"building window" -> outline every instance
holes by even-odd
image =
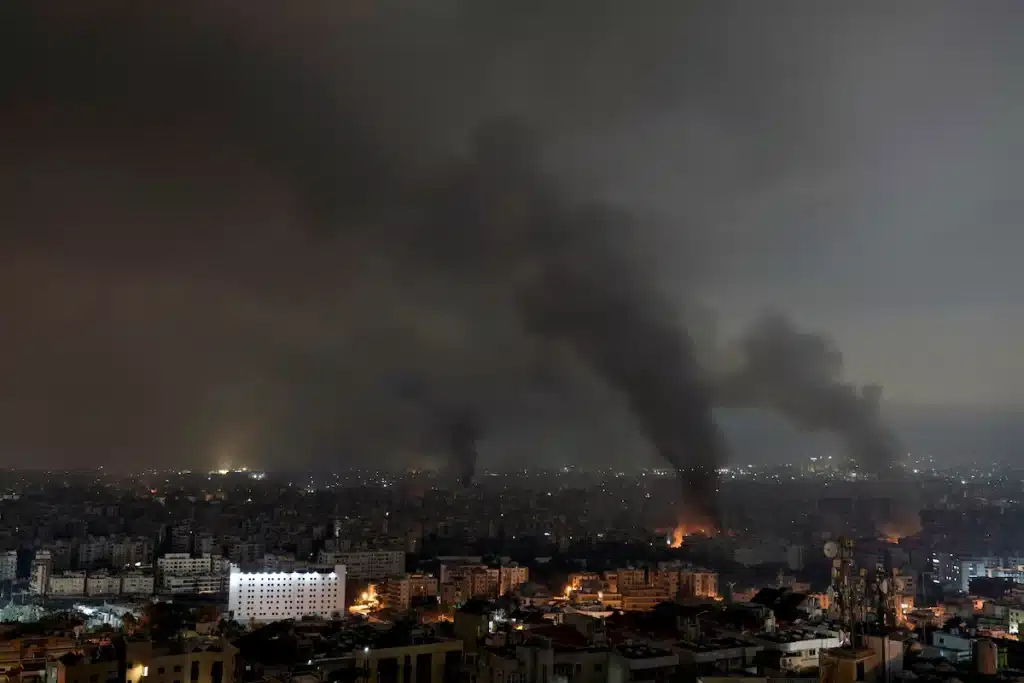
[[[856,681],[865,681],[865,665],[863,661],[859,661],[856,665]]]

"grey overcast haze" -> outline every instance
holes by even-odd
[[[842,354],[841,390],[879,384],[892,448],[952,462],[1020,462],[1024,447],[1024,387],[1018,341],[1024,337],[1022,194],[1024,171],[1024,4],[1016,0],[814,0],[342,0],[6,1],[0,13],[0,466],[318,466],[433,463],[446,457],[445,415],[468,408],[480,415],[480,465],[664,463],[652,450],[707,451],[740,462],[780,462],[883,439],[872,409],[839,401],[835,415],[806,415],[802,396],[756,394],[765,405],[715,409],[725,444],[704,417],[719,398],[717,373],[731,362],[747,329],[769,314],[831,342]],[[656,369],[676,347],[660,335],[669,317],[692,336],[693,354]],[[607,299],[592,306],[582,281]],[[769,376],[784,395],[791,381]]]

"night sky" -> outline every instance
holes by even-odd
[[[735,341],[766,312],[781,314],[827,346],[829,379],[884,386],[883,414],[907,450],[953,461],[1016,459],[1024,442],[1019,342],[1024,330],[1020,178],[1024,176],[1024,46],[1019,39],[1024,6],[1014,0],[822,2],[531,0],[336,1],[186,0],[152,2],[35,0],[0,7],[0,466],[278,466],[437,462],[447,447],[438,417],[469,406],[483,416],[482,463],[659,463],[650,450],[669,412],[686,433],[660,437],[686,451],[719,448],[703,418],[716,399],[709,379],[738,350]],[[760,415],[727,414],[721,421],[736,461],[783,460],[833,447]],[[538,281],[562,297],[574,289],[548,277],[552,261],[598,290],[615,292],[614,310],[543,301],[560,319],[532,315]],[[693,339],[676,348],[660,332],[683,323]],[[639,374],[640,404],[622,392]]]

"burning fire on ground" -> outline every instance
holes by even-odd
[[[699,524],[679,523],[673,530],[670,537],[666,541],[671,548],[680,548],[684,543],[686,537],[697,534],[705,536],[712,536],[717,534],[718,530],[708,525]]]
[[[901,539],[915,536],[921,532],[921,525],[919,519],[907,521],[897,522],[887,522],[883,523],[878,526],[878,533],[880,537],[890,544],[898,544]]]
[[[370,584],[366,591],[362,592],[359,597],[349,609],[350,613],[355,614],[366,614],[380,609],[380,602],[377,593],[375,584]]]

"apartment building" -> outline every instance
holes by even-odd
[[[232,564],[242,567],[256,567],[262,565],[263,560],[266,553],[266,548],[263,543],[250,541],[233,544],[229,550],[228,556]]]
[[[693,597],[714,598],[718,597],[718,573],[703,569],[685,569],[680,572],[680,591],[684,597]]]
[[[0,581],[12,581],[17,578],[18,558],[18,554],[16,549],[0,553]]]
[[[228,592],[230,574],[205,574],[203,575],[167,576],[161,577],[161,587],[163,591],[173,594],[182,595],[180,594],[206,595],[224,593]]]
[[[362,675],[362,680],[373,681],[414,681],[418,683],[447,683],[459,680],[462,664],[463,643],[459,640],[420,638],[418,642],[395,646],[389,644],[381,646],[369,646],[355,650],[345,664]]]
[[[85,595],[86,585],[86,572],[82,571],[76,572],[66,572],[56,575],[50,577],[46,595],[53,597],[70,596],[81,596]]]
[[[148,596],[153,594],[155,589],[155,579],[153,575],[140,572],[130,572],[121,575],[121,594],[125,595]]]
[[[407,574],[402,577],[395,577],[389,578],[385,581],[383,597],[385,606],[391,609],[408,610],[414,598],[433,597],[438,597],[439,584],[438,579],[431,574],[420,573],[416,574]]]
[[[119,595],[121,591],[121,577],[116,575],[111,575],[105,572],[98,572],[87,576],[85,584],[86,594],[90,596]]]
[[[194,557],[188,553],[168,553],[157,559],[157,566],[161,574],[177,576],[204,575],[228,571],[229,566],[222,558],[207,554]]]
[[[680,592],[680,572],[676,570],[652,570],[649,574],[649,585],[660,589],[673,600]]]
[[[107,556],[110,567],[117,569],[140,565],[148,565],[152,564],[153,548],[151,540],[144,537],[125,537],[110,541],[107,548]]]
[[[89,536],[88,538],[80,542],[77,549],[77,567],[80,569],[89,569],[101,567],[106,563],[107,555],[107,547],[108,543],[106,537],[99,537]]]
[[[234,619],[242,623],[250,621],[265,622],[287,619],[299,619],[305,616],[329,617],[344,613],[346,569],[345,565],[336,565],[332,571],[258,572],[243,572],[236,564],[231,569],[229,588],[229,609]]]
[[[321,565],[330,566],[341,564],[345,566],[348,578],[354,580],[380,580],[390,577],[403,575],[405,571],[405,551],[369,551],[341,552],[321,551],[317,559]]]
[[[95,648],[86,653],[70,653],[46,662],[46,682],[51,683],[85,683],[118,680],[124,675],[124,683],[231,683],[236,680],[236,663],[237,649],[225,640],[197,639],[167,646],[156,646],[148,641],[129,640],[126,645],[124,659],[120,659],[113,647]]]
[[[449,584],[458,586],[457,592],[465,593],[474,598],[496,598],[514,590],[529,580],[528,568],[515,564],[492,567],[482,564],[442,564],[440,568],[441,585]]]
[[[263,570],[269,572],[287,572],[294,571],[297,567],[296,559],[294,554],[283,554],[265,553],[263,560]]]
[[[622,611],[651,611],[657,605],[670,600],[670,596],[660,588],[652,587],[639,587],[621,591]]]
[[[646,571],[644,569],[624,568],[620,568],[615,572],[617,591],[623,593],[628,590],[637,589],[646,587],[647,583]]]
[[[529,581],[529,568],[515,564],[510,565],[504,565],[498,568],[499,574],[498,587],[500,596],[514,591]]]
[[[40,550],[36,552],[32,565],[30,577],[30,591],[35,594],[40,595],[45,595],[49,587],[49,580],[53,570],[53,564],[51,552],[47,550]]]
[[[17,680],[14,676],[21,676],[21,681],[25,680],[24,671],[39,671],[44,669],[46,662],[66,655],[79,647],[75,638],[60,636],[27,636],[0,641],[0,675],[9,680]]]

